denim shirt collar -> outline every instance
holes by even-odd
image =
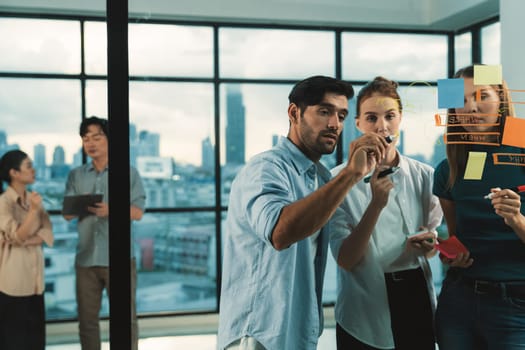
[[[303,174],[309,171],[313,171],[318,172],[320,176],[324,183],[328,182],[331,177],[330,171],[320,162],[314,162],[310,159],[289,139],[287,137],[281,136],[278,141],[277,146],[278,148],[282,148],[286,150],[290,153],[289,157],[289,161],[294,167],[299,174]]]

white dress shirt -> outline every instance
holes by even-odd
[[[435,298],[431,276],[427,260],[422,256],[415,255],[409,256],[403,255],[403,259],[399,259],[404,251],[408,235],[418,231],[422,225],[432,231],[442,222],[442,212],[437,197],[432,194],[433,168],[415,160],[399,155],[399,172],[389,175],[395,187],[390,191],[388,202],[380,215],[370,238],[367,251],[362,259],[349,273],[338,266],[338,295],[335,310],[336,320],[344,330],[360,341],[376,348],[389,349],[395,347],[392,334],[389,307],[384,273],[415,268],[423,266],[434,306]],[[361,181],[350,190],[345,199],[332,218],[331,249],[336,261],[343,241],[359,223],[372,198],[371,185]],[[345,164],[331,170],[334,177]]]

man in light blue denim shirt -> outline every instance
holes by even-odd
[[[321,296],[329,236],[328,221],[349,190],[383,158],[388,143],[376,134],[366,134],[351,142],[347,167],[330,181],[330,173],[319,161],[322,155],[332,153],[336,146],[348,111],[348,99],[353,97],[353,87],[344,81],[322,76],[315,76],[296,83],[289,96],[288,115],[290,126],[287,138],[282,137],[274,148],[253,157],[237,175],[232,184],[225,232],[218,340],[218,349],[269,350],[315,350],[323,327]]]

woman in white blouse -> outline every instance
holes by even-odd
[[[42,242],[52,247],[53,241],[53,235],[49,218],[42,206],[42,198],[37,192],[27,192],[27,186],[35,181],[35,171],[27,154],[17,149],[4,154],[0,160],[0,305],[0,350],[45,350],[44,275],[44,263],[42,249]],[[9,184],[3,192],[2,182]]]
[[[333,218],[331,248],[338,265],[338,295],[335,311],[338,349],[406,349],[435,350],[433,322],[435,299],[430,271],[426,257],[434,252],[435,228],[441,223],[442,215],[438,200],[432,193],[433,170],[430,166],[401,155],[396,148],[402,116],[402,105],[397,90],[397,83],[382,77],[377,77],[361,89],[357,98],[356,127],[364,133],[376,133],[385,137],[391,142],[384,159],[369,177],[355,185],[349,192]],[[344,165],[332,169],[332,175],[337,174]],[[388,169],[384,177],[381,172]]]

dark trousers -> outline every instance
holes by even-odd
[[[440,350],[525,350],[525,285],[524,281],[510,282],[500,282],[478,281],[472,280],[464,276],[459,272],[460,268],[450,268],[444,281],[439,298],[436,316],[437,337]]]
[[[385,276],[391,319],[391,325],[394,338],[395,350],[435,350],[435,341],[432,308],[424,275],[422,269],[415,269],[392,273],[387,273]],[[361,342],[346,332],[337,324],[336,333],[338,350],[376,350],[377,348],[372,347]]]
[[[337,349],[340,350],[380,350],[380,349],[370,346],[361,342],[354,337],[348,333],[338,324],[336,324],[336,331]]]
[[[396,350],[435,350],[434,322],[431,303],[425,278],[422,269],[409,270],[389,274],[385,274],[391,317],[392,329],[394,336],[394,341]]]
[[[43,295],[36,295],[20,297],[10,296],[0,292],[0,350],[45,350],[45,312]]]

